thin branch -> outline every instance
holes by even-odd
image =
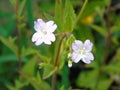
[[[63,34],[61,37],[58,48],[55,61],[54,66],[55,68],[58,64],[59,58],[58,60],[59,56],[59,55],[62,43],[63,40],[66,35],[67,34]],[[52,90],[55,90],[56,77],[56,72],[55,72],[52,77]]]
[[[81,16],[81,15],[83,12],[88,2],[88,0],[85,0],[85,1],[77,17],[75,21],[75,25],[73,26],[76,26]]]
[[[112,34],[110,30],[111,25],[110,20],[110,6],[108,6],[107,11],[107,30],[108,28],[107,32],[108,30],[108,34],[106,38],[106,42],[104,50],[104,55],[103,64],[102,62],[103,66],[105,64],[107,60],[107,55],[108,57],[107,53],[108,55],[108,49],[110,45],[110,39]]]
[[[105,40],[106,40],[105,46],[104,49],[104,55],[103,60],[101,65],[103,66],[103,64],[104,66],[107,60],[108,55],[108,51],[110,44],[110,39],[112,34],[110,30],[111,25],[110,20],[110,4],[107,8],[107,21],[106,19],[107,24],[107,28],[108,34]],[[95,87],[95,89],[97,89],[100,79],[102,75],[102,71],[100,69],[99,72],[97,80]]]
[[[16,13],[16,21],[17,31],[18,43],[18,59],[19,71],[21,71],[22,62],[21,59],[20,44],[20,31],[19,22],[18,17],[19,19],[18,11],[19,7],[18,9],[19,5],[19,0],[16,0],[15,15]],[[21,76],[21,75],[20,74],[20,76]]]

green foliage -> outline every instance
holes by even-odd
[[[64,14],[64,23],[63,21],[64,25],[63,28],[64,26],[64,31],[68,32],[66,31],[71,32],[73,31],[75,18],[76,16],[70,1],[68,0],[66,0]]]
[[[76,16],[72,6],[70,0],[66,0],[65,4],[65,8],[61,7],[63,6],[62,0],[58,1],[56,0],[55,11],[55,18],[56,22],[58,25],[60,31],[63,32],[72,32],[74,28],[74,24],[75,18]]]
[[[20,89],[27,90],[52,90],[52,84],[51,86],[52,78],[53,74],[56,74],[55,90],[74,90],[80,89],[89,90],[87,89],[94,90],[111,90],[114,85],[114,81],[119,87],[120,85],[119,81],[120,71],[119,67],[120,65],[120,20],[117,7],[116,8],[117,4],[109,6],[114,2],[111,0],[55,0],[55,2],[51,0],[43,1],[45,0],[1,0],[0,3],[0,63],[0,90],[22,90]],[[57,28],[55,32],[54,32],[56,39],[51,45],[45,45],[44,43],[39,46],[35,46],[34,42],[32,44],[31,38],[33,34],[34,28],[34,20],[35,19],[40,18],[46,21],[53,20],[57,24]],[[68,61],[71,57],[68,58],[68,54],[72,51],[71,47],[72,43],[76,40],[80,40],[84,42],[88,38],[93,44],[93,49],[92,51],[94,56],[94,60],[89,64],[83,64],[81,61],[77,64],[74,63],[70,69],[68,66]],[[21,58],[22,67],[18,67],[19,63],[20,64],[19,58]],[[20,30],[20,39],[19,41],[18,30]],[[56,58],[58,62],[55,66]],[[18,42],[20,42],[20,46],[19,48]],[[108,14],[108,9],[111,11]],[[113,1],[117,3],[118,0]],[[18,20],[16,23],[16,17]],[[63,35],[65,37],[62,39]],[[15,8],[18,7],[18,10]],[[107,25],[110,24],[110,27]],[[16,16],[16,12],[18,15]]]
[[[90,25],[93,29],[94,30],[98,32],[100,34],[105,37],[107,36],[107,31],[103,28],[100,27],[96,25]]]
[[[7,39],[1,36],[0,35],[0,39],[2,42],[3,43],[10,49],[17,55],[18,50],[16,45],[15,44],[15,39],[17,38],[11,38]]]
[[[82,14],[81,19],[86,17],[92,14],[95,14],[97,8],[101,9],[102,11],[104,9],[106,5],[109,5],[110,0],[100,0],[102,1],[98,0],[93,0],[89,1],[89,2],[85,8],[84,12]]]
[[[57,69],[57,67],[52,66],[54,65],[44,63],[40,63],[40,69],[43,68],[44,68],[43,77],[43,79],[49,78],[54,72],[55,74],[55,72]]]
[[[95,87],[98,75],[98,71],[97,70],[93,70],[91,71],[86,71],[85,73],[85,71],[81,73],[78,77],[77,82],[76,82],[78,86],[81,86],[93,89]]]

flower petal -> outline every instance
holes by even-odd
[[[85,56],[87,57],[85,57],[81,60],[85,63],[89,64],[91,61],[92,60],[94,60],[94,57],[92,53],[90,52],[91,53],[86,53]]]
[[[87,64],[90,64],[91,61],[89,59],[85,58],[83,58],[82,61]]]
[[[76,41],[72,44],[72,48],[74,51],[78,51],[82,46],[83,48],[83,44],[82,41],[78,40],[74,40]]]
[[[48,28],[54,24],[54,21],[48,21],[47,23],[46,21],[47,28]]]
[[[37,19],[37,21],[34,21],[34,29],[37,31],[43,30],[44,29],[46,24],[45,23],[42,19]]]
[[[45,44],[46,44],[50,45],[51,43],[50,38],[48,36],[44,36],[43,40]]]
[[[41,38],[39,38],[35,43],[37,46],[42,44],[43,43],[43,39]]]
[[[32,42],[35,42],[39,37],[39,32],[38,34],[37,32],[33,34],[32,38]]]
[[[92,49],[93,44],[89,41],[91,40],[86,40],[84,43],[84,44],[86,51],[90,52]]]
[[[54,32],[57,27],[57,25],[55,24],[51,26],[48,28],[49,33],[50,32]]]
[[[55,36],[52,32],[50,35],[49,33],[49,38],[53,43],[55,40]]]
[[[73,62],[78,63],[80,61],[81,57],[80,55],[74,52],[71,54],[71,58]]]

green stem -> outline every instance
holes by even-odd
[[[19,5],[19,0],[16,0],[15,15],[16,13],[16,21],[17,31],[18,43],[18,55],[17,53],[18,60],[19,72],[21,72],[21,68],[22,64],[21,58],[20,45],[20,31],[19,22],[18,17],[19,19],[18,11],[19,7],[18,9]],[[21,74],[20,75],[21,77]]]
[[[85,1],[77,17],[75,21],[75,24],[76,26],[78,22],[81,16],[81,15],[83,12],[85,8],[87,3],[88,3],[88,0],[85,0]]]

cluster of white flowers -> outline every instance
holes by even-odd
[[[32,37],[32,41],[35,42],[35,43],[37,46],[42,44],[43,43],[50,45],[52,41],[53,43],[55,40],[55,35],[52,33],[56,30],[57,26],[54,22],[55,21],[51,21],[45,22],[41,19],[36,19],[38,20],[34,22],[34,28],[36,32],[34,33]],[[89,64],[93,59],[94,61],[94,57],[92,53],[91,52],[93,44],[89,41],[91,40],[86,40],[83,44],[83,42],[79,40],[75,40],[72,44],[72,45],[71,47],[72,51],[69,56],[69,57],[72,59],[68,61],[68,67],[72,67],[72,62],[78,63],[81,59],[84,63]]]

